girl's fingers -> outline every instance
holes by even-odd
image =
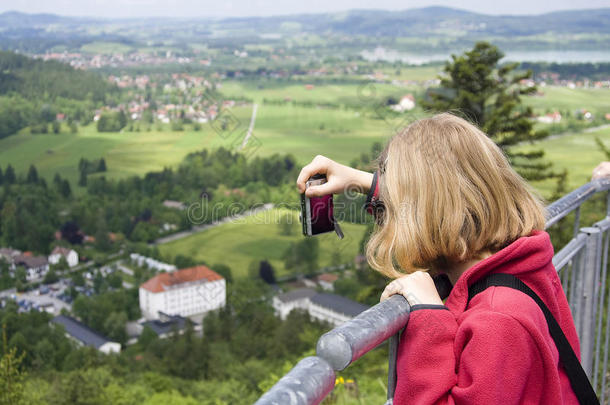
[[[305,184],[309,178],[315,174],[327,174],[328,164],[326,159],[320,156],[315,157],[311,163],[303,167],[297,179],[297,187],[301,193],[305,192],[306,184]]]
[[[396,281],[393,281],[387,285],[382,294],[380,298],[380,302],[382,302],[390,297],[390,296],[395,294],[399,292],[398,285],[394,282]]]
[[[315,186],[312,186],[306,189],[306,196],[311,198],[312,197],[319,197],[331,194],[333,194],[334,190],[334,185],[330,182],[328,182],[323,184]]]

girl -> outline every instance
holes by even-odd
[[[402,294],[411,305],[411,315],[399,345],[397,365],[397,386],[393,404],[574,404],[578,402],[560,362],[558,351],[540,307],[527,294],[508,287],[490,287],[468,300],[468,287],[490,273],[507,273],[518,277],[540,297],[557,320],[575,353],[580,353],[578,339],[567,301],[557,274],[552,264],[553,250],[548,234],[544,232],[545,212],[541,202],[528,185],[511,167],[500,149],[481,131],[461,118],[448,114],[441,114],[414,123],[392,138],[379,159],[379,169],[374,175],[347,167],[320,156],[303,168],[297,181],[298,189],[312,197],[342,192],[347,186],[369,193],[369,208],[376,216],[378,225],[367,244],[367,259],[374,269],[393,279],[381,296],[381,301],[394,294]],[[446,273],[453,286],[444,304],[436,289],[432,276]],[[305,181],[316,172],[326,174],[328,183],[305,190]]]

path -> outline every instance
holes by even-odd
[[[259,105],[255,103],[253,106],[252,114],[251,119],[248,130],[241,145],[239,149],[243,149],[247,144],[252,134],[254,128],[256,117],[258,106]]]

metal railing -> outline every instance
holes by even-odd
[[[575,210],[573,238],[553,257],[553,264],[558,272],[572,312],[581,347],[581,362],[600,399],[603,404],[608,391],[607,382],[610,330],[610,294],[607,290],[608,249],[610,241],[610,192],[606,198],[606,218],[588,227],[580,228],[580,206],[597,193],[610,190],[610,178],[587,183],[551,204],[547,208],[547,229]],[[392,404],[396,382],[396,356],[400,332],[409,320],[410,306],[402,296],[395,295],[389,299],[368,309],[351,320],[321,336],[317,344],[316,356],[308,357],[302,360],[257,401],[255,405],[303,405],[318,404],[334,389],[336,372],[343,370],[366,353],[388,340],[389,344],[389,359],[387,399],[386,405]]]

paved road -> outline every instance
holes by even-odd
[[[256,117],[258,106],[259,105],[255,103],[253,106],[252,114],[251,119],[247,133],[240,147],[240,150],[244,148],[247,144],[252,134],[255,124]]]

